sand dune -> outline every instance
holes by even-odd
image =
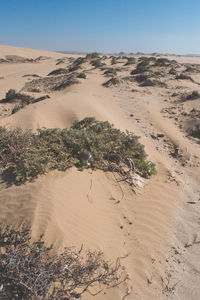
[[[3,182],[0,187],[0,221],[12,223],[25,220],[32,224],[33,239],[44,233],[47,244],[53,242],[59,247],[72,246],[80,247],[82,243],[86,249],[101,249],[107,258],[114,260],[118,257],[125,257],[122,261],[130,278],[128,283],[102,294],[96,296],[95,299],[123,299],[128,287],[130,294],[126,299],[142,300],[151,299],[186,299],[197,300],[199,293],[199,266],[196,262],[198,257],[199,244],[194,242],[194,234],[198,234],[195,241],[199,241],[198,230],[200,214],[199,204],[192,205],[187,202],[199,202],[199,168],[200,154],[199,145],[184,134],[172,119],[164,117],[161,111],[167,104],[164,100],[170,96],[168,89],[157,87],[139,87],[135,84],[125,82],[120,86],[107,89],[101,85],[106,79],[100,70],[92,68],[86,64],[82,69],[87,69],[87,79],[83,79],[80,84],[74,85],[59,92],[52,92],[49,99],[27,106],[14,114],[0,117],[0,126],[28,128],[35,130],[40,127],[54,128],[55,127],[64,128],[72,124],[74,120],[80,120],[87,116],[93,116],[99,120],[107,120],[122,130],[130,130],[141,137],[141,141],[145,146],[150,159],[157,164],[158,174],[147,181],[144,188],[137,190],[136,195],[128,185],[122,182],[117,182],[113,174],[89,170],[81,172],[74,168],[64,172],[53,171],[46,175],[41,176],[33,182],[20,186],[11,186],[6,188]],[[1,99],[9,88],[14,88],[19,92],[27,80],[23,75],[32,73],[36,73],[41,76],[46,76],[51,70],[56,69],[56,59],[65,56],[61,54],[41,51],[0,46],[0,57],[11,54],[32,58],[43,55],[52,57],[36,64],[2,64],[0,75],[6,79],[0,80]],[[180,158],[173,157],[173,145],[179,147]],[[151,137],[162,132],[165,140]],[[170,89],[175,89],[175,84],[169,80]],[[188,285],[188,281],[193,281],[193,286]],[[84,299],[93,299],[87,294]],[[134,87],[139,92],[131,92]],[[184,246],[192,242],[190,248]],[[123,77],[126,71],[120,75]]]

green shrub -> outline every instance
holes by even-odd
[[[173,68],[172,67],[169,71],[169,74],[173,75],[177,75],[177,71]]]
[[[16,93],[16,90],[14,89],[9,89],[6,94],[5,98],[8,99],[12,98]]]
[[[104,87],[116,86],[120,84],[120,79],[119,79],[116,77],[112,77],[112,78],[102,84]]]
[[[54,76],[63,74],[67,74],[69,71],[67,69],[63,68],[58,68],[60,69],[56,69],[50,72],[50,74],[49,72],[47,76]]]
[[[112,68],[107,69],[104,73],[104,75],[112,76],[116,76],[117,74],[116,70]]]
[[[42,91],[38,88],[33,88],[29,90],[31,91],[30,92],[36,93],[40,93]]]
[[[143,62],[142,60],[139,64],[138,62],[136,69],[132,70],[130,74],[132,75],[136,74],[140,74],[145,72],[148,71],[149,67],[149,61],[145,60]]]
[[[83,249],[77,250],[74,248],[65,248],[63,252],[56,254],[53,245],[46,247],[42,236],[34,242],[31,242],[31,234],[30,227],[23,225],[16,228],[9,226],[4,226],[0,223],[0,282],[1,286],[0,295],[0,299],[7,300],[15,299],[16,300],[54,300],[81,299],[83,294],[90,292],[90,288],[94,287],[99,294],[103,288],[112,288],[127,280],[127,276],[120,266],[120,259],[116,259],[116,263],[111,263],[105,260],[102,252],[98,251],[86,251],[83,254]]]
[[[135,57],[127,57],[127,62],[123,65],[125,66],[129,65],[137,63],[136,62],[136,61]]]
[[[14,114],[15,113],[26,106],[26,104],[22,103],[16,105],[12,108],[11,113],[12,114]]]
[[[164,67],[165,66],[169,66],[171,62],[169,59],[165,58],[159,58],[155,60],[154,66]]]
[[[116,57],[112,57],[111,61],[111,65],[113,65],[117,63],[117,58]]]
[[[73,63],[74,66],[83,64],[84,63],[87,61],[86,57],[78,57]]]
[[[86,74],[82,72],[83,73],[78,74],[77,77],[77,78],[81,78],[86,79]]]
[[[20,184],[26,181],[31,181],[39,175],[54,169],[65,170],[70,167],[75,166],[82,170],[89,167],[106,171],[115,171],[123,174],[123,170],[125,166],[130,166],[129,159],[131,159],[136,171],[142,176],[147,178],[156,172],[154,164],[151,164],[146,160],[147,156],[144,150],[144,146],[138,142],[138,137],[129,132],[123,132],[115,128],[108,122],[104,122],[98,121],[93,118],[86,118],[81,121],[76,121],[69,129],[38,129],[37,134],[30,131],[23,131],[20,129],[8,130],[4,127],[0,127],[0,168],[4,180],[8,173],[15,183]]]
[[[189,94],[183,99],[182,100],[182,101],[193,100],[200,99],[200,93],[197,91],[193,91],[193,92]]]
[[[182,73],[178,75],[176,75],[176,79],[184,80],[188,80],[193,81],[192,77],[189,76]]]
[[[86,59],[94,59],[99,58],[99,54],[96,52],[92,52],[94,53],[90,53],[86,55]]]
[[[99,58],[94,60],[93,60],[90,62],[92,66],[97,67],[95,68],[100,68],[106,64],[101,62],[103,61]]]

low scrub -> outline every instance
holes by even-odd
[[[169,74],[172,75],[177,75],[177,71],[172,67],[169,71]]]
[[[186,101],[200,99],[200,93],[197,91],[193,91],[193,92],[185,96],[182,100],[183,102]]]
[[[31,102],[35,99],[31,96],[26,94],[21,93],[17,93],[14,89],[9,89],[5,96],[5,98],[0,101],[3,103],[11,103],[20,102],[26,104],[32,103]]]
[[[116,57],[112,57],[111,61],[111,65],[113,65],[117,63],[117,58]]]
[[[77,76],[77,78],[87,79],[86,78],[87,76],[86,75],[83,71],[81,74],[80,72]]]
[[[149,67],[149,61],[145,60],[137,64],[136,69],[135,69],[131,71],[131,75],[137,74],[141,74],[147,71],[148,71]]]
[[[67,74],[68,72],[68,70],[64,68],[58,68],[60,69],[56,69],[50,72],[47,76],[54,76],[63,74]]]
[[[99,54],[96,52],[92,52],[94,53],[90,53],[86,55],[86,59],[95,59],[99,58]]]
[[[63,252],[59,254],[53,254],[55,251],[53,245],[49,247],[45,246],[42,235],[36,242],[31,242],[31,234],[30,227],[23,225],[17,228],[9,226],[3,227],[0,223],[0,299],[7,300],[15,299],[18,300],[54,300],[81,299],[83,294],[87,292],[92,295],[100,293],[106,288],[111,288],[118,285],[127,280],[127,278],[120,265],[120,258],[113,263],[106,261],[101,251],[88,251],[83,254],[83,249],[77,250],[73,248],[65,248]]]
[[[178,75],[176,75],[176,79],[185,80],[189,80],[193,82],[193,81],[192,77],[191,77],[187,75],[182,73]]]
[[[125,66],[132,65],[130,64],[135,64],[136,62],[136,61],[135,57],[127,57],[127,62],[123,65]]]
[[[116,77],[112,77],[112,78],[102,84],[104,87],[116,86],[120,84],[120,80]]]
[[[107,69],[104,73],[104,75],[111,76],[116,76],[117,74],[116,70],[114,68],[111,68]]]
[[[106,171],[112,171],[117,172],[122,175],[124,174],[124,168],[130,167],[130,161],[136,172],[142,176],[147,178],[156,173],[155,165],[147,160],[147,156],[143,145],[139,143],[138,137],[129,132],[123,132],[115,128],[108,122],[104,122],[98,121],[93,118],[86,118],[81,121],[76,121],[71,127],[62,130],[57,128],[51,129],[38,129],[36,134],[29,130],[23,131],[20,129],[9,130],[0,126],[0,168],[2,176],[5,180],[18,184],[23,183],[27,181],[31,181],[40,174],[44,174],[54,169],[63,170],[75,166],[81,170],[90,167],[94,169],[100,169]]]
[[[102,62],[102,59],[98,58],[98,59],[93,60],[90,62],[92,66],[94,66],[96,68],[100,68],[106,65],[105,64],[105,63]]]

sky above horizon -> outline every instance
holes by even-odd
[[[0,44],[5,45],[60,51],[69,51],[90,52],[94,51],[107,53],[120,52],[138,52],[151,53],[155,52],[183,54],[200,54],[200,0],[99,0],[0,0]]]

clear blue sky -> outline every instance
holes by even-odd
[[[140,51],[149,53],[150,52],[191,53],[196,53],[200,54],[200,0],[0,0],[0,44],[51,50],[115,52],[123,51],[126,52],[135,52]]]

